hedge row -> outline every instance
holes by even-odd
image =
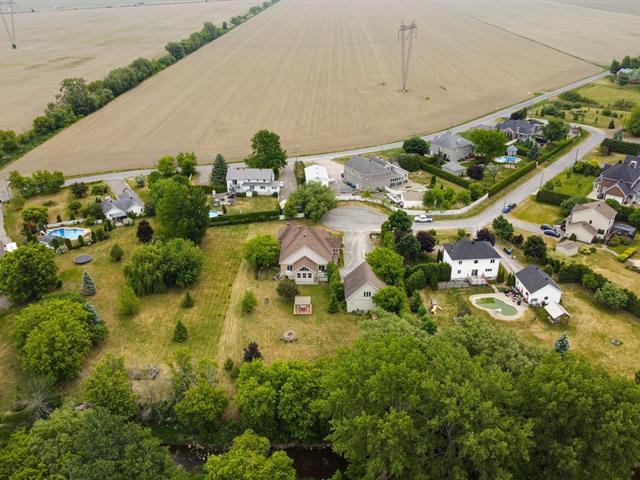
[[[513,174],[494,184],[488,189],[488,193],[490,197],[494,195],[515,181],[531,171],[536,168],[536,162],[532,161],[521,168],[515,171]]]
[[[562,202],[570,198],[570,195],[559,192],[552,191],[541,189],[536,193],[536,201],[553,205],[560,206]]]
[[[230,225],[259,222],[278,220],[282,212],[278,209],[273,211],[255,212],[233,215],[224,215],[210,219],[210,226]]]
[[[584,286],[592,291],[597,290],[594,288],[590,288],[584,284],[583,280],[586,275],[590,275],[594,279],[598,280],[598,284],[604,284],[605,282],[616,283],[603,276],[594,272],[591,268],[583,264],[577,263],[563,263],[558,273],[558,279],[560,283],[576,283]],[[627,302],[623,309],[635,316],[640,318],[640,299],[633,291],[619,287],[624,291],[627,296]],[[592,287],[598,285],[592,285]]]
[[[460,186],[467,189],[470,187],[471,183],[470,181],[452,174],[432,165],[422,161],[422,169],[444,179]]]
[[[623,141],[619,141],[612,139],[606,139],[601,143],[601,147],[605,147],[611,152],[612,152],[630,155],[640,155],[640,143],[632,143]]]

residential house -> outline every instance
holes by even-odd
[[[340,239],[335,237],[325,230],[318,227],[298,226],[294,224],[288,224],[278,232],[277,240],[280,244],[280,255],[279,259],[280,269],[280,275],[294,280],[298,284],[314,284],[328,280],[327,265],[332,262],[337,263],[340,257],[341,245]]]
[[[500,256],[490,242],[477,240],[472,240],[467,237],[464,237],[455,243],[444,244],[443,261],[451,266],[451,280],[456,281],[467,280],[473,283],[482,283],[485,281],[496,279],[500,263]]]
[[[317,182],[325,186],[329,186],[330,180],[327,169],[324,167],[316,165],[312,165],[304,168],[305,175],[305,182],[308,183],[313,182]]]
[[[541,134],[541,125],[537,123],[526,121],[528,120],[516,120],[510,119],[497,125],[496,128],[500,131],[504,132],[510,140],[527,141],[533,139]]]
[[[516,156],[518,152],[518,148],[514,145],[516,144],[510,144],[512,145],[508,145],[506,151],[508,156]]]
[[[430,148],[430,152],[432,155],[440,153],[446,155],[447,159],[452,162],[458,162],[471,156],[473,153],[475,146],[472,142],[449,131],[440,135],[432,140]]]
[[[103,214],[111,221],[120,221],[129,216],[141,216],[144,212],[144,204],[137,194],[128,188],[124,188],[120,195],[115,200],[110,197],[107,197],[103,200],[101,205]]]
[[[465,171],[464,167],[458,163],[454,161],[450,161],[444,164],[443,163],[442,169],[454,175],[459,176],[463,176]]]
[[[385,187],[395,187],[408,182],[408,172],[400,167],[378,157],[372,156],[368,157],[354,156],[345,163],[343,177],[344,182],[358,190],[363,191],[367,190],[372,192],[383,191]]]
[[[280,183],[276,181],[274,171],[271,169],[251,168],[242,163],[237,164],[229,164],[226,177],[227,191],[235,193],[244,193],[250,197],[255,195],[264,196],[278,194],[280,189]]]
[[[557,304],[561,303],[562,291],[551,277],[546,272],[535,266],[528,266],[515,274],[516,280],[515,287],[529,304],[536,306],[540,305]]]
[[[602,201],[589,202],[589,203],[576,205],[572,210],[566,221],[566,229],[565,234],[569,237],[575,234],[576,240],[586,243],[590,243],[596,240],[602,240],[607,236],[615,222],[617,211]]]
[[[344,285],[345,298],[348,312],[366,312],[374,308],[373,296],[381,289],[386,287],[386,283],[381,280],[376,276],[371,267],[366,261],[364,261],[344,277],[343,281]]]
[[[577,242],[565,238],[555,245],[555,252],[561,255],[569,257],[575,256],[578,252],[581,245]]]
[[[594,182],[594,190],[598,197],[604,200],[608,199],[612,199],[623,205],[632,204],[640,204],[640,156],[633,156],[629,155],[622,163],[613,165],[605,165],[601,173]]]

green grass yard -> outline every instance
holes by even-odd
[[[640,86],[634,85],[627,85],[622,87],[607,79],[603,79],[594,82],[583,87],[578,90],[580,94],[593,100],[606,107],[611,106],[618,100],[628,100],[640,105]]]
[[[538,202],[531,196],[519,204],[510,214],[512,216],[520,220],[538,224],[546,223],[553,224],[561,219],[560,208],[554,205]]]
[[[236,197],[234,205],[225,207],[229,215],[268,211],[272,211],[279,207],[277,198],[270,196],[257,196],[253,197]]]

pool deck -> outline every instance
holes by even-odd
[[[520,306],[515,303],[512,298],[500,292],[495,292],[495,293],[471,295],[469,298],[473,306],[486,312],[496,319],[506,321],[514,321],[520,319],[524,314],[527,309],[527,305],[524,301]],[[483,298],[495,298],[513,307],[517,310],[517,313],[513,315],[504,315],[490,308],[477,304],[477,300],[482,299]]]

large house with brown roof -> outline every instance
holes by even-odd
[[[624,205],[633,203],[640,204],[640,156],[627,156],[622,163],[614,165],[605,165],[601,173],[594,183],[594,189],[599,198],[605,199],[612,199]]]
[[[337,263],[340,257],[341,245],[341,240],[322,229],[317,227],[299,226],[292,224],[287,224],[278,234],[277,239],[280,244],[280,275],[292,279],[298,284],[315,284],[328,280],[327,267],[330,262]]]
[[[584,204],[578,204],[572,210],[566,221],[566,235],[570,237],[575,234],[576,240],[583,242],[590,243],[596,240],[601,240],[605,238],[614,225],[617,212],[603,201],[597,201]]]
[[[373,296],[381,289],[386,287],[386,283],[381,280],[376,276],[371,267],[366,261],[364,261],[343,278],[345,297],[348,312],[366,312],[374,308]]]

